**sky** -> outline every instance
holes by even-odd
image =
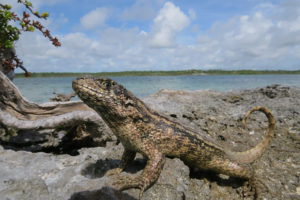
[[[54,36],[58,37],[63,46],[55,47],[37,31],[33,33],[24,33],[16,44],[17,55],[24,61],[24,65],[30,72],[89,72],[145,70],[183,70],[194,69],[207,70],[211,69],[234,70],[242,69],[263,70],[300,70],[300,0],[169,0],[77,0],[31,0],[37,10],[49,12],[51,17],[46,21],[42,21]],[[23,8],[16,3],[17,0],[0,0],[12,4],[17,12],[21,12]]]

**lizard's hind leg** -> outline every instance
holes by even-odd
[[[225,160],[221,159],[213,159],[215,160],[211,161],[209,165],[210,165],[209,169],[213,170],[221,174],[227,175],[233,177],[248,180],[248,182],[245,182],[243,189],[243,195],[246,196],[253,195],[255,198],[258,194],[257,193],[256,180],[252,169],[251,166],[243,166],[239,164],[228,159]],[[249,183],[248,187],[247,188],[247,183]]]

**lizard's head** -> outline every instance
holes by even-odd
[[[106,117],[102,115],[108,115],[111,117],[117,117],[119,118],[126,117],[130,108],[132,113],[132,109],[136,103],[137,99],[123,86],[112,80],[108,78],[81,77],[73,81],[72,86],[74,90],[82,101],[95,110],[104,118]]]

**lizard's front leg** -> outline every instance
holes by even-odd
[[[133,161],[136,155],[136,152],[129,150],[125,148],[123,153],[122,155],[121,162],[118,168],[113,169],[109,170],[105,173],[105,176],[109,176],[121,173],[126,167],[129,163]]]
[[[145,190],[149,188],[158,178],[163,168],[165,161],[165,157],[161,151],[153,144],[146,144],[143,149],[141,153],[145,155],[148,159],[147,163],[145,168],[140,176],[119,176],[117,181],[116,181],[112,184],[118,189],[122,191],[123,190],[133,188],[139,188],[140,190],[139,198],[141,199],[142,196]]]

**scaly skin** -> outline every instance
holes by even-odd
[[[106,175],[118,174],[122,172],[129,162],[135,158],[136,152],[138,152],[145,156],[148,160],[145,168],[140,176],[125,176],[119,175],[118,180],[114,182],[114,186],[119,190],[123,190],[131,188],[140,188],[140,199],[145,190],[155,183],[159,176],[163,168],[165,161],[165,157],[179,158],[186,164],[191,167],[196,167],[201,169],[212,170],[218,173],[224,174],[235,177],[251,180],[253,179],[253,172],[241,164],[250,163],[262,155],[263,151],[268,147],[270,142],[274,135],[275,123],[274,118],[268,109],[258,106],[251,109],[246,115],[243,121],[245,123],[246,118],[254,111],[259,111],[265,113],[269,122],[269,130],[262,142],[251,149],[244,152],[234,152],[230,150],[222,148],[206,135],[197,132],[165,117],[160,115],[156,112],[148,107],[140,100],[127,90],[121,85],[110,79],[104,79],[88,77],[83,77],[73,81],[73,88],[77,94],[84,102],[98,113],[121,142],[125,149],[121,161],[120,167],[112,170],[108,171]]]

